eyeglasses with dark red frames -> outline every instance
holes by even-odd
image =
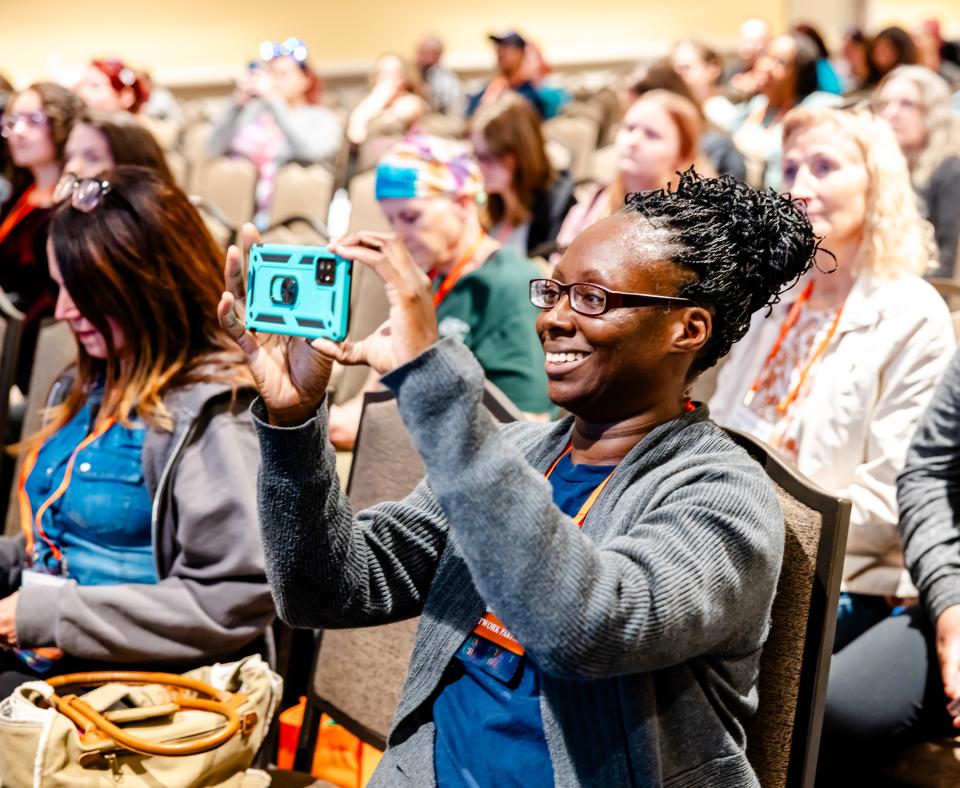
[[[558,304],[564,294],[568,294],[571,307],[577,312],[586,316],[599,316],[612,309],[623,307],[659,307],[692,306],[696,302],[685,298],[615,291],[593,284],[580,282],[563,284],[551,279],[532,279],[530,283],[530,299],[532,304],[543,310],[549,310]]]

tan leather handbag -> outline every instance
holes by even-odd
[[[144,786],[248,788],[270,784],[265,775],[249,767],[267,731],[280,698],[282,682],[258,655],[238,662],[201,668],[183,675],[116,671],[66,675],[25,683],[0,704],[0,787],[5,788],[64,788],[76,786]],[[66,690],[70,687],[94,688],[79,696]]]

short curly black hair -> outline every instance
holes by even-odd
[[[677,187],[627,195],[623,214],[641,214],[656,228],[669,230],[675,243],[670,260],[697,275],[681,288],[679,295],[709,309],[713,316],[713,334],[690,367],[690,378],[694,377],[717,363],[748,330],[753,313],[764,307],[772,307],[812,265],[821,239],[816,236],[802,204],[771,189],[760,191],[730,176],[703,179],[691,168],[680,175]]]

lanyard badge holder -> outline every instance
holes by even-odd
[[[480,659],[495,673],[508,680],[525,651],[514,635],[493,612],[487,610],[474,628],[472,635],[461,648],[467,656]],[[616,471],[615,468],[590,494],[573,519],[578,528],[582,527],[587,515]],[[553,462],[544,476],[549,479],[558,464],[572,449],[572,442]]]

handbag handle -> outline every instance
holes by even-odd
[[[245,694],[220,690],[198,679],[170,673],[121,671],[100,671],[94,672],[67,674],[46,679],[46,683],[55,689],[72,685],[97,686],[114,682],[137,685],[159,684],[175,688],[172,698],[179,708],[196,709],[217,713],[227,720],[223,730],[182,743],[164,743],[152,741],[131,735],[107,719],[74,693],[62,696],[53,693],[47,701],[82,730],[81,741],[85,744],[107,744],[111,741],[120,747],[146,755],[169,756],[187,756],[209,751],[223,744],[240,731],[244,734],[250,733],[257,721],[256,711],[248,711],[241,717],[237,709],[248,700]],[[195,697],[183,694],[183,689],[207,697]]]

